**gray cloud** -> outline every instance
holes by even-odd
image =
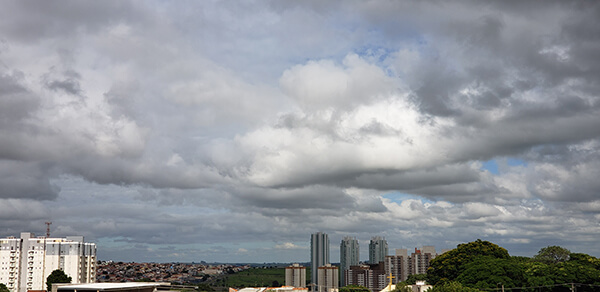
[[[82,234],[107,246],[101,254],[107,257],[163,261],[187,259],[201,253],[197,260],[260,261],[262,257],[278,260],[304,260],[309,232],[328,231],[334,241],[345,235],[357,235],[361,241],[383,234],[395,248],[434,244],[445,249],[476,238],[489,239],[526,256],[549,244],[562,244],[575,251],[600,253],[591,234],[597,234],[599,152],[600,5],[594,2],[575,3],[522,1],[396,2],[362,1],[263,2],[234,5],[228,2],[176,3],[105,1],[88,5],[73,1],[7,1],[0,12],[0,166],[0,211],[2,236],[25,231],[43,232],[44,221],[52,219],[55,235]],[[30,214],[21,214],[28,204],[36,210]],[[300,248],[280,249],[291,244]],[[496,162],[497,170],[485,162]]]
[[[46,200],[51,199],[56,199],[60,190],[58,186],[51,184],[50,179],[54,173],[51,167],[46,165],[33,163],[21,163],[13,161],[0,160],[0,185],[2,185],[2,191],[0,191],[0,198],[15,198],[38,199]]]
[[[8,1],[3,10],[0,28],[11,40],[17,40],[32,43],[38,42],[40,39],[60,37],[66,38],[79,33],[94,33],[112,22],[125,21],[126,16],[129,21],[143,15],[135,13],[135,9],[129,2],[110,1],[85,5],[76,1],[63,1],[59,3],[49,3],[42,1],[23,2],[19,1]],[[30,17],[22,17],[26,15]]]

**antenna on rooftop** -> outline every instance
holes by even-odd
[[[49,238],[50,236],[50,224],[51,226],[52,222],[45,222],[46,226],[47,224],[46,233],[46,237]]]

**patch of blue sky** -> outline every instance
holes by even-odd
[[[499,174],[499,170],[498,165],[495,159],[490,160],[485,162],[484,161],[481,168],[482,170],[486,170],[493,174],[497,175]]]
[[[428,199],[417,195],[404,193],[400,192],[390,192],[392,193],[387,193],[382,196],[385,198],[391,200],[391,201],[399,204],[406,200],[416,200],[420,201],[425,204],[426,203],[434,203],[434,201]]]
[[[527,166],[527,162],[521,159],[513,158],[505,158],[501,159],[494,159],[483,162],[481,168],[482,170],[486,170],[495,175],[499,175],[502,168],[498,166],[500,162],[500,165],[505,165],[510,167]]]
[[[368,45],[355,49],[355,53],[361,57],[375,62],[380,63],[384,62],[390,55],[396,51],[396,50],[388,47],[376,45]]]
[[[511,167],[518,166],[526,166],[528,165],[527,162],[521,159],[512,158],[508,158],[506,162],[508,166],[513,166]]]

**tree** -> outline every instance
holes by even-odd
[[[434,292],[480,292],[481,290],[476,289],[463,286],[461,283],[453,281],[448,281],[450,282],[441,282],[433,287],[433,288],[427,291]]]
[[[567,249],[559,246],[549,246],[541,249],[538,253],[533,259],[536,261],[548,264],[555,264],[561,262],[565,262],[569,260],[571,252]]]
[[[412,285],[416,284],[417,281],[426,281],[427,283],[427,274],[410,274],[405,281],[407,285]]]
[[[487,290],[496,288],[498,283],[502,283],[506,287],[522,287],[525,281],[523,274],[524,272],[522,266],[512,259],[500,259],[487,256],[482,256],[469,263],[464,265],[464,269],[456,279],[459,282],[464,286]]]
[[[551,268],[549,265],[539,262],[532,261],[530,262],[525,262],[521,263],[523,270],[526,283],[525,285],[529,287],[533,287],[553,285],[555,283],[551,274]]]
[[[509,259],[510,257],[507,250],[497,245],[490,242],[479,239],[476,241],[458,245],[457,248],[444,253],[438,256],[430,262],[430,266],[427,273],[428,278],[431,284],[436,284],[441,281],[451,281],[456,279],[461,274],[464,269],[464,265],[469,263],[482,256],[487,256],[492,258],[505,259]]]
[[[46,284],[47,286],[47,291],[51,291],[52,289],[52,284],[55,283],[71,283],[72,279],[61,270],[57,269],[52,272],[47,278]]]
[[[355,285],[348,285],[339,289],[339,292],[371,292],[369,289],[363,286]]]
[[[405,283],[407,282],[402,282],[397,284],[393,292],[412,292],[412,289],[407,286],[409,285]]]
[[[10,292],[10,291],[5,284],[1,283],[0,284],[0,292]]]

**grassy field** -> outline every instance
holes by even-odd
[[[243,271],[225,276],[225,286],[237,288],[242,287],[263,287],[280,286],[285,284],[285,268],[254,268]]]
[[[215,290],[219,291],[229,287],[235,288],[252,287],[277,287],[285,285],[285,268],[254,268],[246,270],[237,273],[224,275],[214,280],[210,284]],[[310,268],[307,268],[307,281],[310,277]]]
[[[277,287],[285,285],[285,268],[254,268],[231,274],[227,274],[214,279],[206,283],[213,289],[218,292],[222,291],[226,291],[229,287],[233,288],[256,287]],[[307,268],[307,281],[310,281],[310,268]]]

